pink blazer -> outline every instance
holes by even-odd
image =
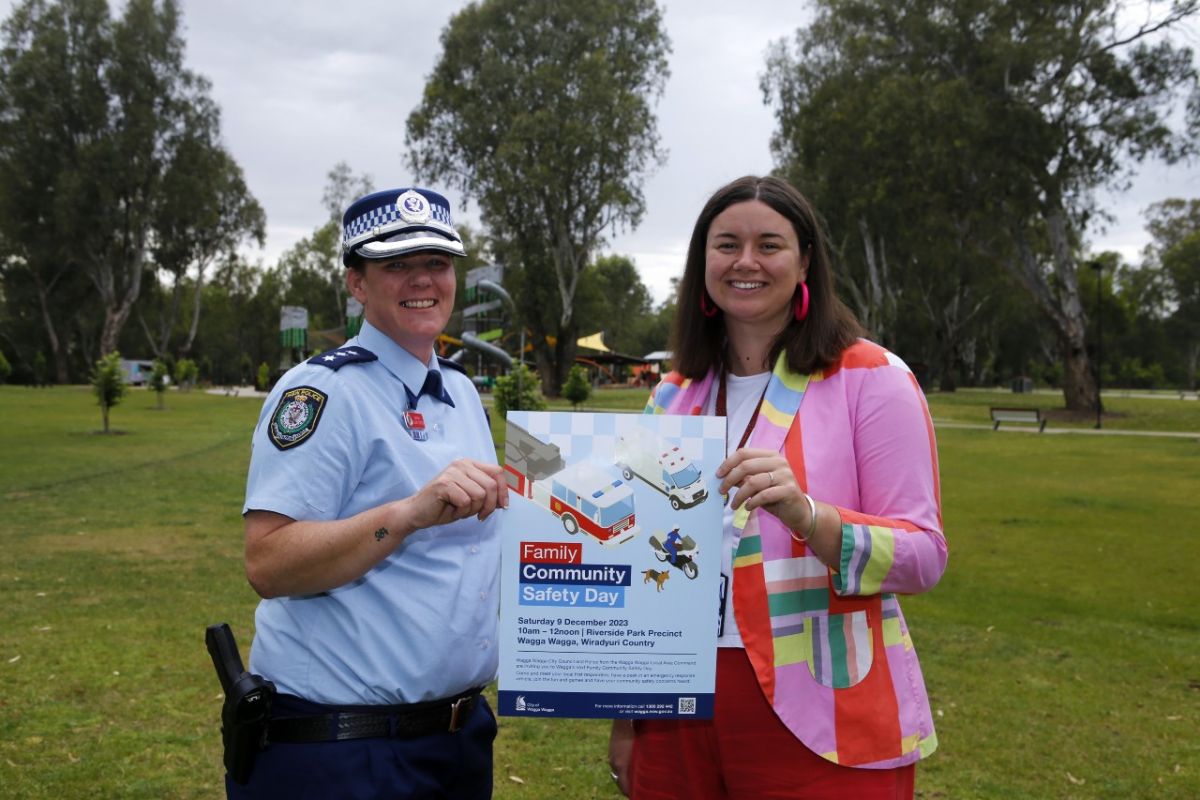
[[[910,370],[898,357],[871,342],[861,341],[847,349],[832,368],[810,376],[790,374],[781,358],[771,379],[749,446],[775,448],[785,455],[800,485],[816,499],[835,506],[842,520],[843,543],[840,564],[827,568],[774,517],[760,509],[733,520],[743,530],[735,558],[734,600],[739,630],[764,693],[786,726],[815,753],[842,765],[872,768],[902,767],[932,753],[937,743],[920,666],[896,595],[929,590],[945,570],[947,551],[942,529],[936,443],[924,396]],[[646,412],[699,414],[713,387],[713,374],[692,382],[672,372],[654,390]]]

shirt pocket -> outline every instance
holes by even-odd
[[[873,638],[868,614],[866,610],[847,613],[816,616],[809,619],[811,654],[808,662],[812,675],[821,685],[835,689],[844,689],[855,685],[865,678],[873,663]]]

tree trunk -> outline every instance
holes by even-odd
[[[40,274],[31,268],[30,272],[34,280],[35,287],[38,297],[40,313],[51,349],[51,354],[55,364],[56,384],[63,385],[69,383],[67,356],[50,312],[49,296],[62,273],[55,275],[48,285],[44,284]]]
[[[941,349],[942,359],[939,380],[939,392],[955,393],[957,386],[957,367],[956,348],[953,342],[945,343]]]
[[[185,356],[190,353],[198,328],[202,303],[202,292],[204,284],[204,275],[207,265],[203,262],[198,265],[196,283],[193,298],[192,316],[188,334],[180,349],[181,354]],[[340,312],[342,319],[342,328],[345,329],[344,308]]]
[[[558,397],[565,381],[566,375],[573,363],[577,348],[576,342],[577,330],[573,324],[561,329],[555,343],[555,356],[552,371],[553,386],[545,393],[547,397]]]
[[[1097,387],[1082,335],[1070,338],[1060,338],[1063,372],[1063,387],[1064,398],[1067,409],[1075,411],[1095,411],[1098,400]]]
[[[140,294],[141,277],[144,266],[144,242],[142,237],[126,236],[125,241],[112,253],[92,253],[90,259],[89,276],[96,286],[104,308],[104,320],[100,338],[99,347],[101,357],[117,349],[120,335]]]
[[[1087,319],[1079,296],[1075,261],[1066,215],[1060,205],[1051,205],[1051,211],[1045,215],[1046,234],[1051,246],[1050,280],[1045,265],[1033,251],[1023,225],[1018,225],[1014,233],[1017,257],[1004,262],[1031,294],[1039,308],[1050,322],[1057,336],[1062,361],[1064,402],[1069,411],[1095,411],[1098,400],[1097,387],[1086,348]]]
[[[543,396],[552,396],[551,392],[554,384],[554,357],[543,340],[542,346],[533,347],[536,366],[541,383]]]
[[[859,217],[858,229],[866,271],[861,287],[848,270],[838,270],[836,278],[848,291],[855,312],[862,325],[876,341],[887,346],[890,342],[899,293],[891,281],[884,239],[874,235],[865,217]]]
[[[1186,361],[1187,369],[1187,383],[1190,391],[1196,392],[1197,388],[1197,369],[1200,362],[1200,341],[1193,341],[1188,348]]]

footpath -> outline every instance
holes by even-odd
[[[1122,436],[1132,436],[1195,439],[1200,440],[1200,431],[1168,431],[1074,428],[1056,428],[1048,426],[1040,434],[1045,435]],[[935,429],[953,429],[992,430],[992,424],[967,423],[933,419]],[[994,432],[1001,433],[1026,433],[1039,434],[1038,428],[1031,426],[1002,426]]]
[[[265,398],[267,393],[258,391],[254,386],[229,386],[227,387],[215,387],[206,390],[206,394],[219,396],[238,397]]]

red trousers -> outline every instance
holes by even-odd
[[[782,724],[763,695],[744,650],[722,647],[718,652],[714,718],[710,720],[650,720],[636,722],[631,769],[631,800],[765,800],[773,797],[800,800],[912,800],[914,791],[914,765],[891,769],[858,769],[834,764],[813,753]]]

